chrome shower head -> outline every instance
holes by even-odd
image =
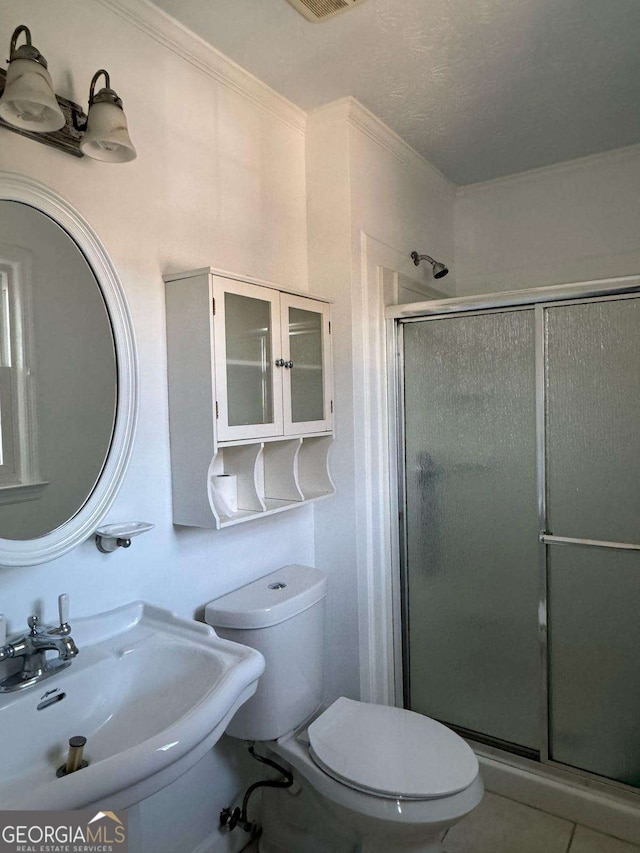
[[[421,260],[427,260],[432,266],[434,278],[439,279],[447,275],[449,271],[446,265],[440,262],[438,262],[428,255],[424,254],[419,254],[415,251],[412,251],[411,257],[415,265],[418,266]]]

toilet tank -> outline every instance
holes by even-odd
[[[302,565],[289,565],[208,604],[205,609],[205,621],[214,627],[219,636],[251,647],[261,652],[266,662],[265,672],[260,679],[256,693],[238,711],[227,728],[226,733],[241,739],[262,741],[275,739],[295,729],[321,704],[323,691],[324,618],[327,577],[321,570]]]

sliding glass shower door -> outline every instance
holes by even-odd
[[[640,788],[640,553],[640,523],[640,298],[619,299],[547,308],[545,320],[546,362],[547,531],[547,566],[549,589],[549,641],[550,759]]]
[[[403,433],[403,598],[405,697],[407,706],[449,724],[477,739],[552,763],[640,788],[640,484],[640,299],[637,293],[410,319],[401,322]]]
[[[535,326],[533,309],[426,320],[404,324],[404,384],[406,519],[406,615],[409,651],[406,671],[409,707],[455,726],[535,751],[540,747],[540,658],[538,634],[538,514],[536,494],[535,415]]]

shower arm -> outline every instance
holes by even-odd
[[[413,251],[410,256],[417,267],[419,265],[420,261],[425,260],[429,262],[433,266],[435,266],[436,262],[432,257],[426,254],[419,254],[415,251]]]

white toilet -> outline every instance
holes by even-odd
[[[226,733],[241,739],[260,742],[291,767],[299,784],[288,790],[267,789],[263,802],[263,833],[259,848],[262,853],[387,853],[394,851],[438,853],[445,831],[481,803],[483,787],[475,754],[458,735],[435,721],[414,712],[340,698],[325,710],[321,710],[323,684],[324,602],[328,583],[323,571],[292,564],[206,605],[205,618],[219,635],[261,651],[267,667],[254,696],[235,714]]]

